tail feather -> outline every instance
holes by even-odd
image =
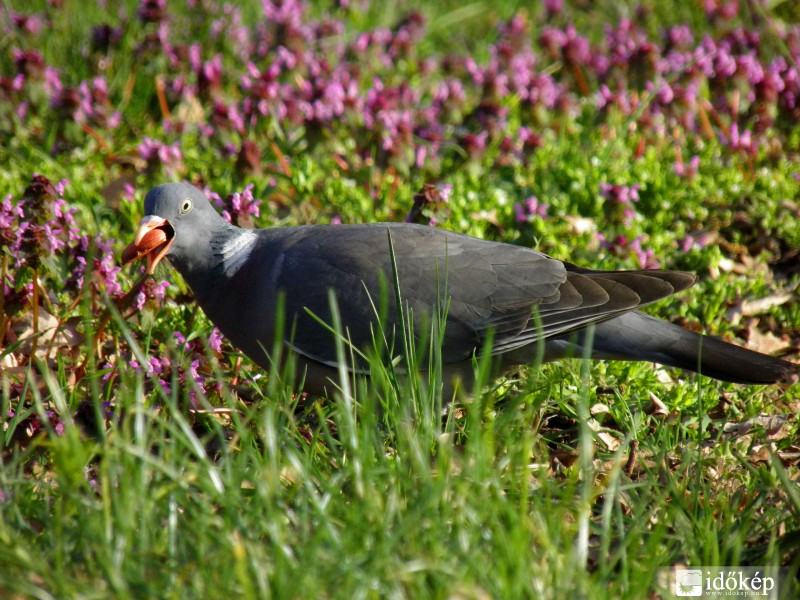
[[[596,325],[591,354],[592,358],[643,361],[650,361],[699,373],[719,380],[748,384],[765,384],[789,380],[792,375],[798,373],[798,365],[725,342],[717,338],[701,335],[637,311],[632,311],[615,318]],[[580,355],[583,339],[571,340],[562,339],[548,342],[545,359],[557,358],[569,347],[576,356]]]

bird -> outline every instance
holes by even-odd
[[[185,280],[202,310],[231,343],[261,367],[269,370],[276,336],[283,332],[279,343],[296,357],[295,383],[312,395],[327,395],[335,390],[342,362],[333,325],[336,316],[350,348],[348,372],[368,375],[369,364],[363,355],[381,339],[388,360],[402,354],[401,334],[407,330],[419,342],[437,331],[445,389],[469,389],[475,357],[487,348],[501,370],[570,357],[651,362],[698,373],[719,380],[744,384],[767,384],[791,380],[798,370],[795,364],[692,331],[641,312],[639,308],[691,287],[697,278],[689,272],[661,270],[596,270],[575,265],[523,246],[485,240],[431,226],[391,222],[342,225],[304,225],[242,230],[224,219],[201,190],[187,183],[166,183],[153,188],[145,195],[143,215],[132,243],[122,252],[123,265],[145,257],[150,275],[165,257]]]

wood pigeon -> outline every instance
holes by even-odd
[[[501,368],[574,356],[660,363],[731,382],[763,384],[786,380],[797,368],[791,363],[693,332],[643,313],[635,309],[688,288],[696,281],[693,274],[660,270],[602,271],[579,267],[524,247],[488,241],[428,226],[404,223],[293,226],[264,229],[240,229],[223,219],[203,192],[183,182],[157,186],[145,196],[145,212],[133,242],[123,253],[124,264],[146,256],[150,274],[165,256],[191,288],[202,310],[229,340],[260,366],[268,368],[277,330],[286,332],[283,342],[297,353],[298,379],[309,393],[324,394],[338,380],[335,336],[328,325],[332,325],[331,298],[335,299],[342,327],[353,348],[364,352],[381,345],[388,359],[402,353],[401,331],[404,321],[420,343],[438,324],[445,386],[460,378],[468,387],[473,359],[491,338],[491,350]],[[367,370],[367,363],[350,351],[349,370]],[[280,295],[285,305],[283,328],[275,319]],[[593,337],[586,333],[594,325]]]

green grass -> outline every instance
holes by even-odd
[[[224,414],[187,414],[183,395],[145,394],[142,378],[123,376],[115,392],[123,415],[97,439],[68,421],[63,435],[48,434],[4,459],[0,487],[5,493],[0,531],[3,590],[26,597],[85,598],[198,597],[228,593],[243,597],[644,597],[653,587],[658,568],[674,564],[781,564],[797,547],[782,547],[781,529],[795,523],[799,505],[793,475],[776,459],[752,460],[751,444],[765,442],[763,433],[738,441],[715,431],[715,422],[697,407],[714,396],[715,386],[685,384],[698,402],[670,418],[648,416],[641,390],[599,395],[589,375],[567,365],[532,373],[515,393],[477,395],[440,420],[412,381],[398,386],[355,384],[352,396],[298,404],[280,388],[246,406],[227,390],[221,396]],[[72,405],[80,403],[55,374],[31,372],[29,381],[44,385],[41,396]],[[612,453],[585,423],[590,422],[621,443]],[[603,399],[611,407],[601,426],[590,414],[590,406]],[[637,440],[638,463],[630,468],[631,440]]]
[[[220,386],[205,395],[177,374],[194,360],[173,341],[172,331],[206,340],[212,326],[184,295],[189,289],[164,266],[157,275],[172,282],[167,302],[124,320],[103,297],[70,297],[57,286],[64,265],[51,264],[47,279],[64,313],[87,339],[45,363],[32,357],[12,366],[13,345],[0,349],[0,595],[9,598],[625,598],[658,598],[659,570],[677,565],[756,565],[785,567],[782,598],[798,596],[800,493],[797,482],[798,386],[735,386],[641,364],[562,362],[490,378],[488,365],[476,362],[480,391],[440,411],[442,400],[420,377],[398,378],[393,370],[373,359],[373,380],[340,382],[345,392],[328,399],[301,397],[281,384],[280,372],[265,373],[231,349],[205,358],[203,375]],[[733,324],[728,314],[740,299],[765,297],[796,285],[791,265],[777,274],[766,265],[799,244],[796,134],[782,154],[743,159],[713,140],[675,132],[660,137],[630,130],[622,116],[601,121],[589,102],[571,118],[541,117],[542,145],[525,164],[495,167],[491,150],[483,160],[469,161],[452,148],[432,170],[382,169],[354,159],[346,170],[332,152],[349,157],[353,140],[330,138],[314,146],[300,133],[265,128],[251,133],[263,144],[266,174],[239,176],[233,159],[219,157],[219,140],[163,131],[153,77],[166,67],[130,55],[139,27],[134,18],[106,71],[112,96],[124,119],[117,137],[101,133],[107,148],[74,124],[52,116],[43,105],[23,124],[3,99],[0,188],[19,199],[33,171],[71,180],[66,194],[84,230],[117,239],[117,252],[132,235],[147,188],[170,178],[162,171],[136,171],[136,204],[102,199],[102,188],[125,173],[124,161],[144,135],[182,143],[184,168],[172,178],[204,179],[223,195],[253,182],[255,197],[264,198],[259,227],[329,221],[359,222],[403,219],[420,185],[436,179],[454,186],[445,228],[535,247],[556,257],[600,268],[637,268],[636,257],[600,249],[594,232],[644,238],[664,267],[698,272],[702,280],[692,290],[647,309],[654,314],[742,341],[749,328],[798,338],[800,312],[793,301]],[[514,14],[518,3],[487,4],[423,3],[430,31],[418,49],[419,56],[458,51],[485,58],[498,19]],[[94,73],[80,52],[91,25],[116,18],[113,12],[66,3],[41,49],[48,64],[57,64],[72,85]],[[601,182],[641,185],[638,218],[627,224],[608,212],[597,190]],[[594,40],[602,36],[602,25],[632,11],[630,2],[602,2],[595,11],[576,1],[566,13]],[[653,1],[646,23],[656,32],[662,24],[688,22],[703,28],[702,11],[680,2],[674,12]],[[170,392],[124,364],[129,357],[143,364],[151,356],[166,356],[174,366]],[[548,218],[522,224],[514,222],[513,204],[533,195],[549,203]],[[353,31],[397,22],[376,6],[347,15]],[[783,426],[731,435],[725,426],[761,416],[789,416]],[[679,253],[678,240],[701,229],[720,233],[718,243]],[[697,178],[678,178],[672,167],[678,154],[701,157]],[[99,346],[123,366],[114,374],[98,359]],[[291,162],[290,173],[282,173],[271,140]],[[69,143],[60,155],[47,150],[59,136]],[[397,77],[424,80],[411,63]],[[594,230],[574,231],[574,217],[586,218]],[[518,106],[508,99],[512,126],[522,121]],[[47,410],[63,419],[63,432],[52,429]],[[97,326],[106,308],[114,315],[102,333]],[[26,430],[36,414],[44,427],[36,433]],[[76,382],[75,366],[86,360],[86,371]],[[128,269],[123,280],[131,287],[137,275]],[[229,60],[232,50],[220,41],[218,50]],[[192,14],[175,7],[188,23]],[[12,68],[4,51],[4,73]]]

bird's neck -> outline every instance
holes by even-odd
[[[249,256],[257,237],[254,231],[239,228],[223,221],[219,226],[204,234],[196,235],[191,241],[191,251],[181,252],[181,260],[171,257],[171,261],[194,292],[201,304],[212,299],[227,280],[234,276]]]
[[[210,246],[212,251],[211,270],[215,277],[230,278],[236,274],[250,255],[256,242],[257,235],[253,230],[239,228],[228,224],[227,227],[223,227],[214,232],[210,241]]]

